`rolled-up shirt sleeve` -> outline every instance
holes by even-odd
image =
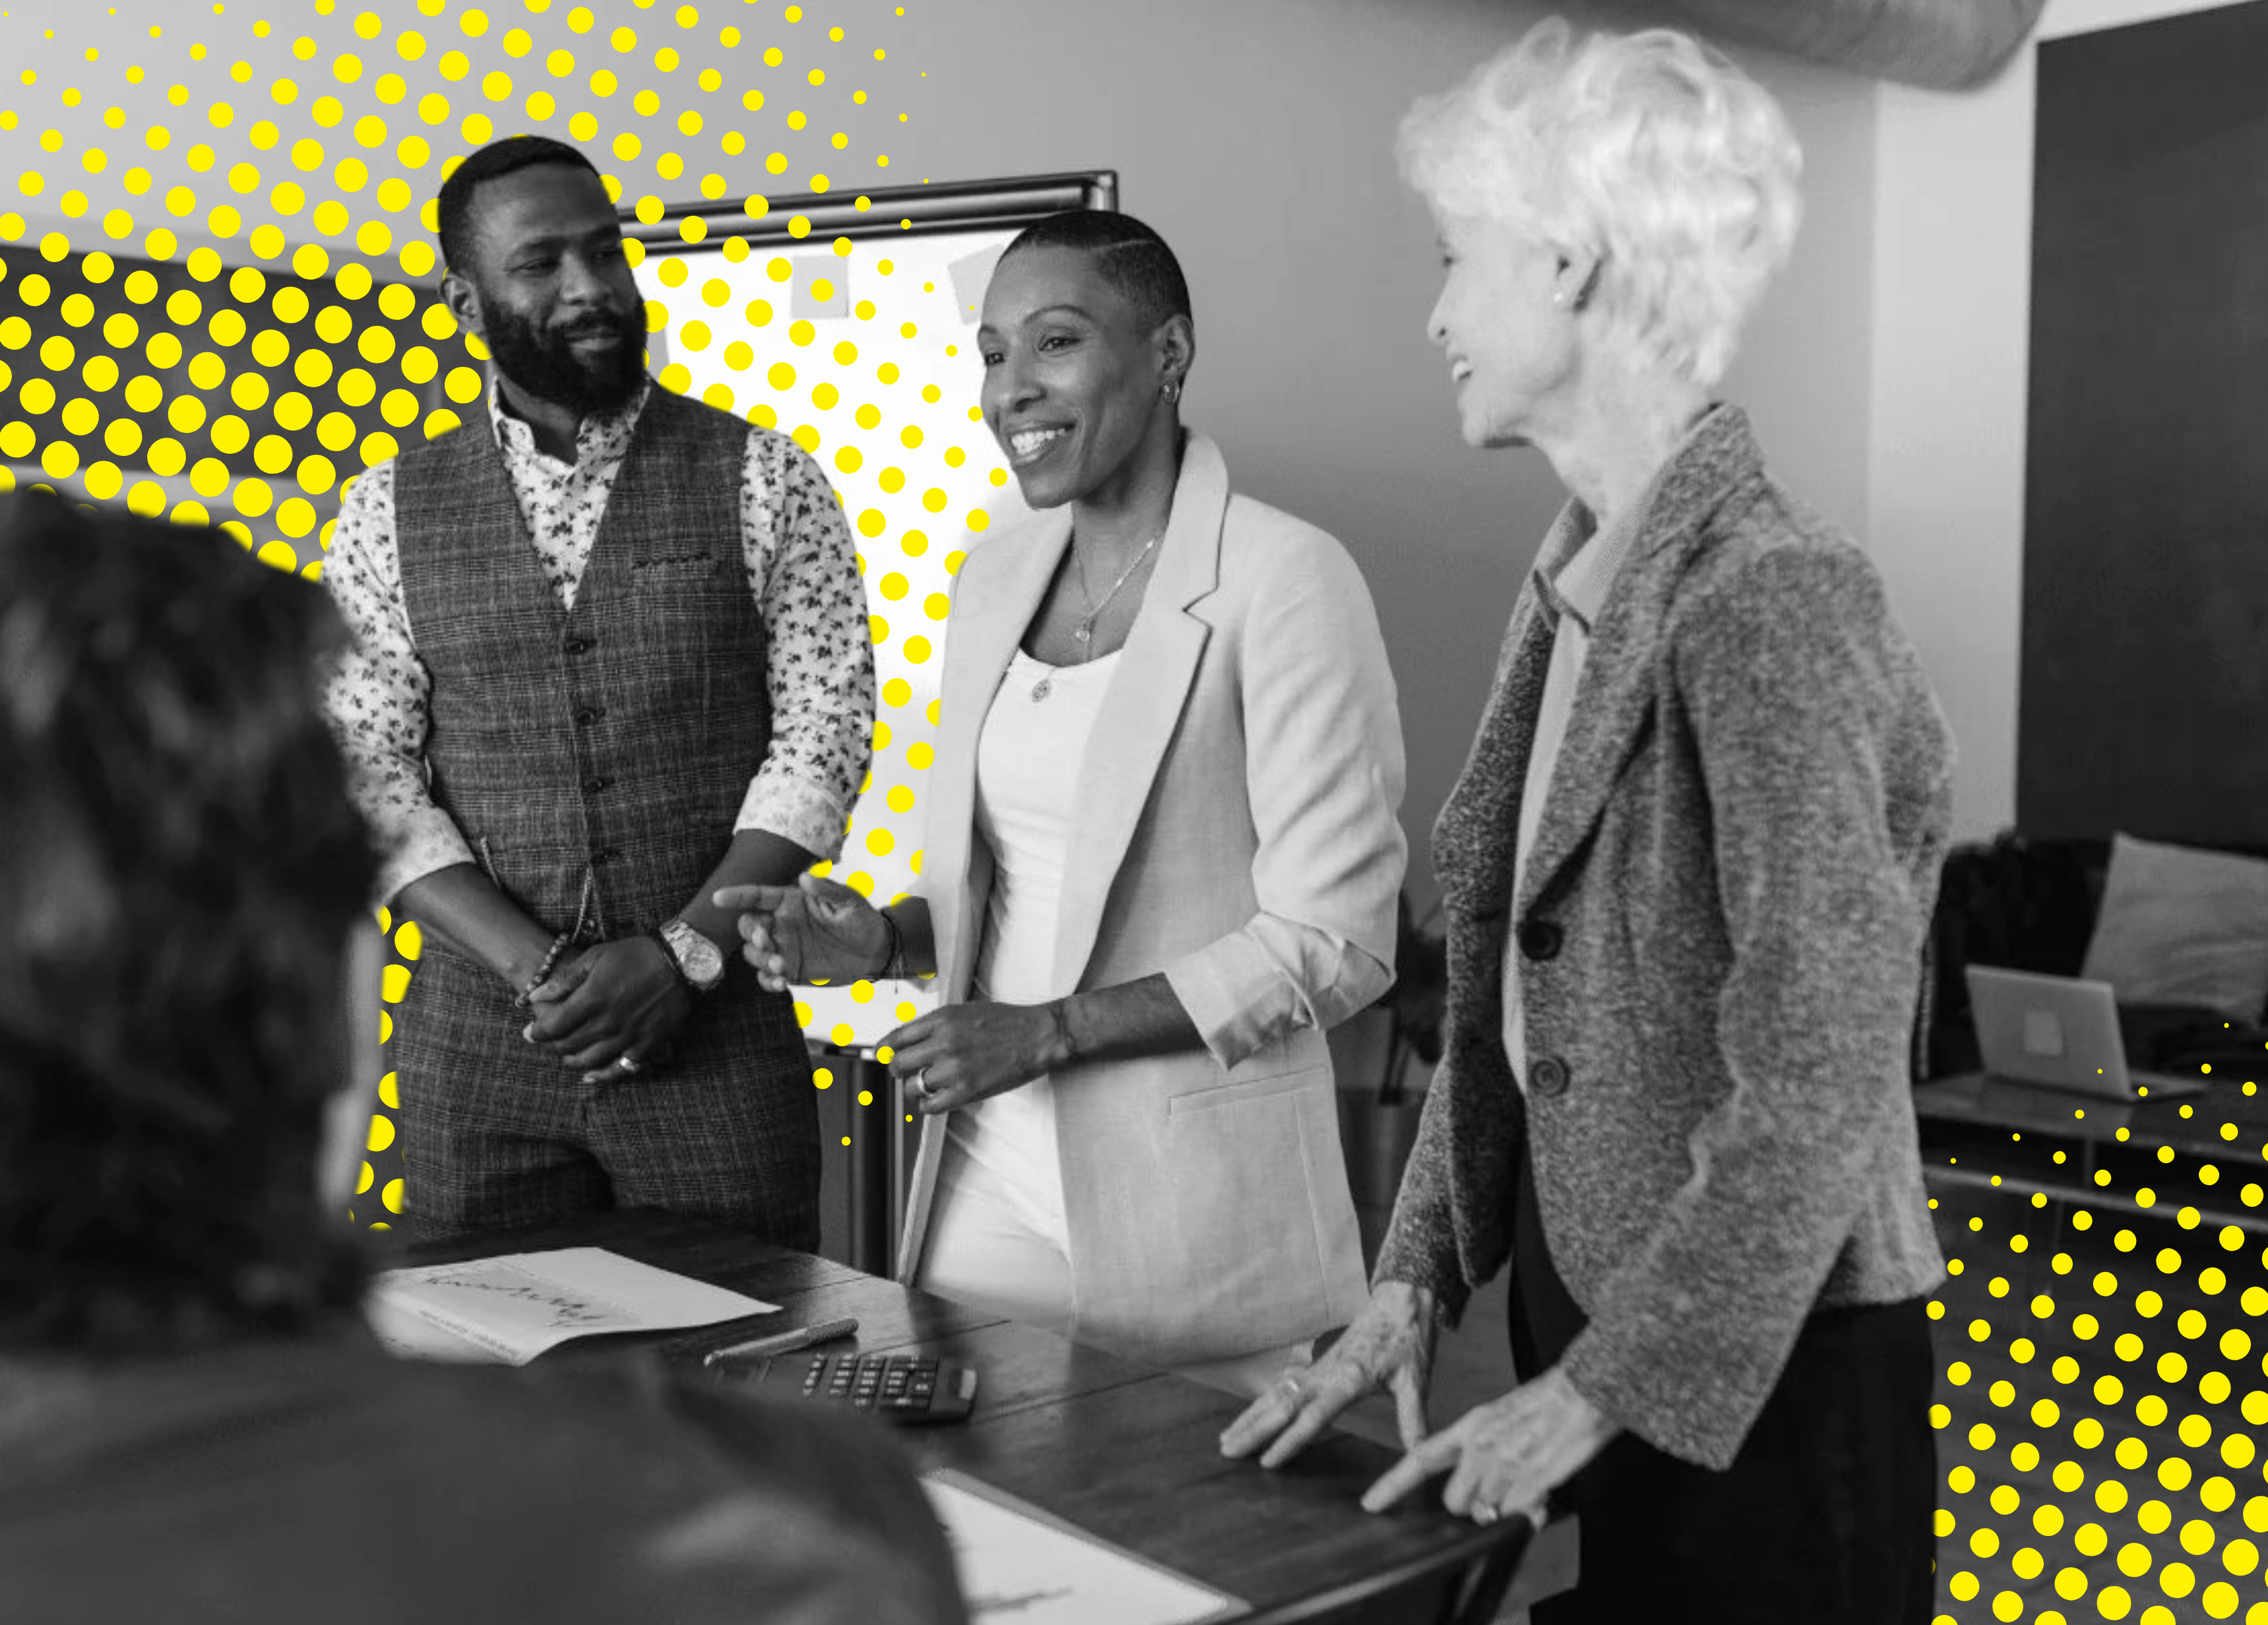
[[[458,825],[431,799],[424,754],[429,720],[430,675],[416,651],[401,586],[394,520],[393,465],[387,462],[359,476],[347,489],[323,571],[323,582],[353,635],[353,646],[339,657],[323,682],[324,709],[349,766],[350,793],[373,831],[383,855],[377,902],[387,903],[408,883],[441,868],[474,860]]]
[[[819,465],[785,436],[758,429],[749,435],[741,502],[750,582],[765,623],[772,730],[769,750],[755,772],[734,828],[775,833],[831,861],[839,855],[850,815],[865,782],[871,755],[875,705],[872,639],[858,557],[839,501]]]
[[[1405,770],[1393,680],[1370,596],[1353,561],[1336,543],[1319,536],[1259,591],[1242,649],[1248,797],[1259,843],[1252,871],[1260,910],[1248,924],[1167,966],[1167,981],[1218,1062],[1230,1067],[1298,1027],[1328,1030],[1373,1002],[1389,986],[1407,845],[1398,820]]]

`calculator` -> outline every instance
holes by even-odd
[[[972,1412],[977,1387],[977,1373],[971,1368],[928,1356],[907,1355],[813,1354],[806,1359],[799,1355],[774,1356],[761,1378],[775,1387],[799,1376],[803,1395],[873,1414],[883,1420],[901,1426],[965,1421]]]

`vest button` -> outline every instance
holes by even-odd
[[[597,707],[586,707],[577,713],[576,719],[578,725],[588,727],[593,724],[604,716],[603,709]]]
[[[588,652],[593,646],[593,640],[578,637],[567,640],[563,646],[565,654],[571,656],[578,656]]]
[[[602,777],[593,777],[585,780],[583,787],[586,793],[596,794],[607,788],[611,781]]]
[[[618,848],[608,847],[598,850],[594,854],[593,861],[598,863],[609,863],[618,861],[622,855]]]
[[[1564,1061],[1554,1056],[1546,1056],[1535,1060],[1530,1068],[1529,1084],[1534,1092],[1545,1097],[1557,1097],[1565,1092],[1570,1081],[1569,1071]]]
[[[1534,961],[1548,961],[1557,957],[1564,942],[1564,928],[1553,921],[1531,920],[1520,926],[1518,942],[1521,951],[1528,958]]]

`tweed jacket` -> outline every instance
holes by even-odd
[[[1517,897],[1511,884],[1525,768],[1553,636],[1532,582],[1518,598],[1480,731],[1432,837],[1448,920],[1450,980],[1445,1050],[1375,1275],[1430,1287],[1452,1316],[1510,1255],[1510,1177],[1524,1132],[1551,1259],[1588,1323],[1564,1355],[1562,1370],[1609,1418],[1668,1453],[1715,1469],[1728,1466],[1777,1381],[1806,1317],[1818,1308],[1903,1300],[1931,1291],[1943,1276],[1921,1178],[1907,1064],[1928,925],[1950,822],[1951,736],[1867,557],[1769,477],[1743,413],[1721,405],[1703,420],[1658,479],[1629,558],[1600,615]],[[1516,942],[1529,1075],[1524,1095],[1511,1075],[1501,1032],[1503,957]],[[1551,548],[1565,558],[1583,534],[1565,514]]]
[[[1379,997],[1390,978],[1406,845],[1397,816],[1405,774],[1393,682],[1369,593],[1347,550],[1322,531],[1233,491],[1214,443],[1190,434],[1153,573],[1106,693],[1069,812],[1072,854],[1057,915],[1055,986],[1066,993],[1163,973],[1205,1042],[1202,1049],[1064,1067],[1052,1075],[1072,1290],[1072,1338],[1168,1366],[1249,1354],[1344,1325],[1365,1299],[1361,1248],[1341,1149],[1326,1030]],[[1069,508],[1048,512],[970,553],[958,575],[945,661],[939,752],[931,774],[924,875],[946,1001],[968,998],[995,871],[975,818],[977,743],[996,691],[1070,543]],[[900,1255],[900,1279],[917,1278],[946,1124],[925,1119]]]

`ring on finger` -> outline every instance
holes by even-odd
[[[1480,1502],[1473,1506],[1470,1515],[1476,1523],[1484,1526],[1491,1525],[1498,1520],[1499,1514],[1496,1505],[1486,1502]]]
[[[625,1075],[633,1075],[642,1070],[642,1063],[628,1052],[624,1052],[617,1060],[616,1065]]]
[[[917,1071],[911,1081],[913,1090],[917,1098],[925,1100],[930,1098],[931,1093],[928,1080],[929,1068],[925,1066]]]

